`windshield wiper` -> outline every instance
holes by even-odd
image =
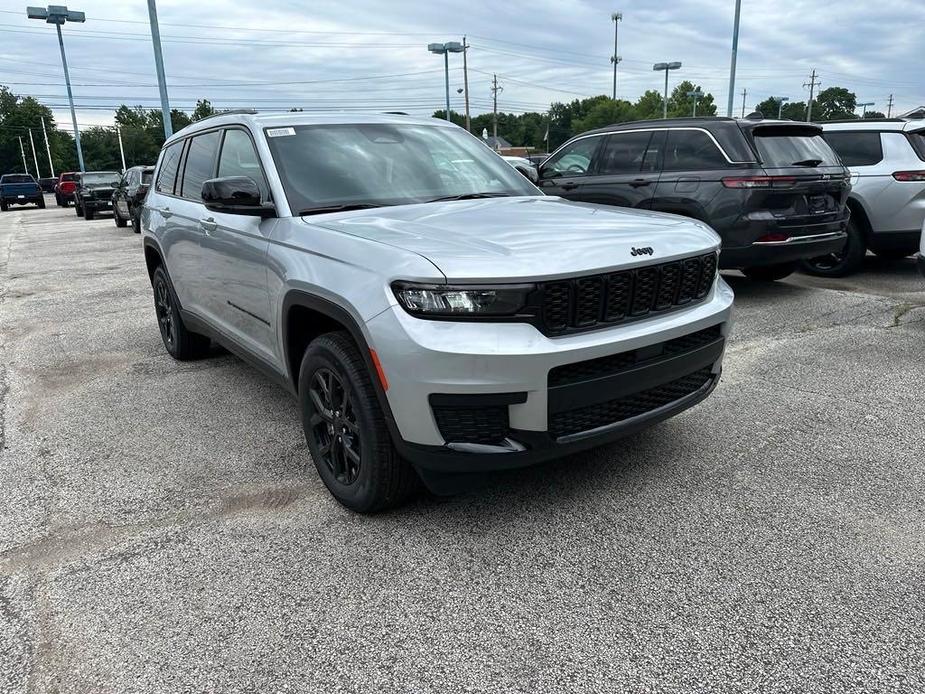
[[[792,166],[818,167],[822,163],[822,159],[807,159],[799,161],[793,163]]]
[[[429,203],[434,202],[445,201],[464,200],[499,197],[510,197],[513,195],[506,193],[478,192],[476,193],[470,193],[455,195],[439,197],[425,201]]]
[[[297,216],[305,216],[317,214],[357,210],[368,209],[383,207],[384,205],[372,203],[354,203],[350,204],[344,204],[323,206],[308,208],[301,210]]]

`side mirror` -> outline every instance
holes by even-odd
[[[546,180],[554,178],[559,176],[561,174],[553,169],[545,167],[541,167],[538,172],[538,176],[540,180]]]
[[[270,203],[264,204],[261,200],[261,194],[258,186],[251,178],[244,176],[236,176],[206,180],[203,184],[201,193],[202,199],[207,209],[228,214],[235,214],[265,217],[275,216],[275,207]]]

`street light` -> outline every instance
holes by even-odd
[[[699,89],[692,91],[688,91],[686,94],[688,97],[693,99],[692,117],[696,117],[696,113],[697,103],[699,99],[703,97],[703,93]]]
[[[446,106],[446,120],[450,122],[450,101],[449,80],[448,53],[461,53],[465,50],[462,44],[458,42],[448,42],[446,43],[430,43],[427,47],[430,52],[437,54],[441,54],[444,56],[445,70]]]
[[[61,28],[66,21],[85,23],[85,12],[69,11],[66,6],[48,6],[47,8],[35,7],[27,7],[27,18],[32,19],[39,19],[56,26],[57,33],[69,102],[80,171],[85,172],[83,155],[69,76]]]
[[[668,75],[670,70],[680,69],[683,66],[681,62],[654,63],[653,68],[654,71],[665,71],[664,103],[663,108],[663,118],[667,119],[668,91]]]
[[[617,66],[622,60],[618,53],[618,29],[619,23],[622,19],[622,13],[614,12],[616,13],[612,13],[611,18],[614,23],[614,52],[610,59],[613,65],[613,86],[612,99],[616,101],[616,92]]]
[[[790,100],[789,97],[783,96],[776,96],[770,98],[779,103],[778,120],[782,120],[782,110],[784,103]]]
[[[867,109],[868,106],[872,106],[876,103],[874,102],[866,102],[862,103],[859,103],[855,105],[858,107],[863,107],[863,110],[862,119],[866,117]]]

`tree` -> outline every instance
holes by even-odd
[[[875,111],[867,111],[862,118],[867,119],[882,119],[887,117],[883,112]]]
[[[73,148],[73,140],[68,134],[58,131],[51,110],[31,97],[19,97],[5,87],[0,86],[0,173],[13,172],[23,172],[23,165],[19,137],[23,140],[29,173],[43,177],[50,175],[47,155],[44,150],[44,142],[42,134],[42,119],[44,119],[56,174],[63,169],[73,168],[76,158],[76,152]],[[35,172],[35,159],[32,155],[29,139],[30,130],[32,135],[39,161],[39,171]]]
[[[648,90],[638,99],[635,105],[635,117],[640,120],[645,120],[661,118],[663,114],[663,106],[664,100],[662,94],[655,90]]]
[[[635,109],[629,101],[621,100],[606,99],[595,104],[586,115],[573,121],[573,133],[576,134],[616,123],[630,121],[635,119]]]
[[[856,94],[843,87],[831,87],[819,92],[813,106],[813,120],[824,121],[842,119],[854,119],[858,117],[855,112],[857,105]]]
[[[669,98],[668,107],[668,117],[688,117],[693,115],[694,98],[687,95],[691,92],[697,91],[704,92],[698,85],[694,85],[691,81],[684,80],[674,88]],[[697,100],[697,107],[696,111],[698,116],[716,116],[716,108],[713,95],[707,92]]]
[[[199,99],[191,116],[192,123],[216,114],[217,112],[208,99]]]

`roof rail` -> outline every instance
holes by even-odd
[[[232,109],[214,113],[204,117],[195,122],[201,122],[208,119],[221,116],[240,114],[245,115],[255,115],[259,112],[254,108],[244,108],[240,109]]]
[[[825,123],[860,123],[871,122],[875,123],[880,122],[892,122],[903,123],[908,119],[892,117],[894,118],[883,118],[866,118],[844,119],[840,119],[824,121],[819,121],[820,124]]]

